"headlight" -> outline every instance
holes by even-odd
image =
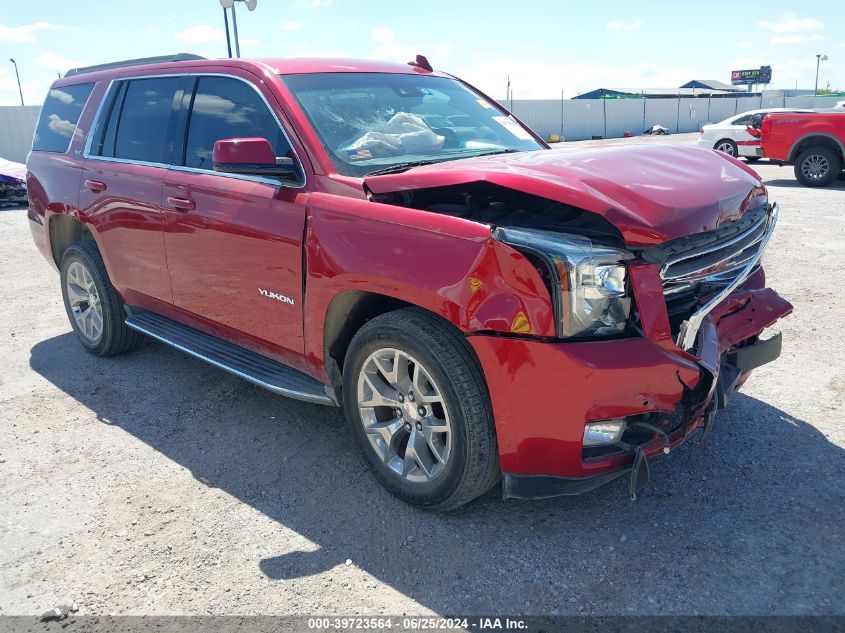
[[[557,318],[557,335],[562,337],[603,336],[623,333],[627,325],[631,303],[627,285],[627,271],[624,261],[633,257],[631,253],[618,249],[595,245],[586,237],[536,230],[498,227],[494,231],[494,237],[522,252],[540,259],[546,266],[551,276],[552,292]]]

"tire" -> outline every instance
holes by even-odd
[[[405,308],[373,318],[358,331],[351,342],[344,364],[343,379],[343,400],[347,421],[368,466],[382,485],[399,499],[428,510],[449,511],[467,503],[486,492],[499,481],[498,450],[489,393],[480,367],[471,348],[461,333],[439,317],[418,308]],[[428,412],[417,418],[421,406]],[[432,431],[449,427],[448,433]],[[441,403],[431,402],[439,395]],[[409,452],[410,444],[418,450]]]
[[[751,163],[755,163],[759,161],[761,157],[757,156],[747,156],[743,158],[745,158],[746,162]]]
[[[79,341],[86,350],[97,356],[112,356],[126,352],[138,347],[144,340],[143,335],[127,327],[124,320],[124,309],[108,277],[103,260],[95,243],[91,241],[82,241],[72,245],[64,252],[60,267],[60,275],[63,301],[71,325]]]
[[[838,153],[831,148],[824,146],[813,146],[802,152],[794,163],[794,172],[797,180],[806,187],[821,187],[829,185],[839,176],[842,169],[842,161]]]
[[[714,150],[722,152],[737,159],[738,155],[738,147],[734,141],[730,139],[724,138],[716,142],[713,147]]]

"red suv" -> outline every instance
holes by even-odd
[[[525,498],[582,493],[626,474],[632,496],[648,481],[648,458],[673,449],[698,428],[706,429],[752,369],[779,356],[780,335],[760,335],[792,307],[766,285],[760,259],[779,214],[753,169],[710,149],[659,145],[556,152],[494,101],[459,79],[431,69],[424,57],[408,65],[346,60],[205,60],[183,55],[80,69],[55,82],[45,102],[28,161],[29,218],[35,243],[61,274],[61,288],[70,323],[84,348],[101,357],[129,351],[148,335],[282,395],[345,409],[350,429],[374,474],[391,492],[411,503],[431,509],[455,509],[502,481],[503,496]]]

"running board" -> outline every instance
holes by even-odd
[[[129,314],[125,321],[127,326],[275,393],[288,397],[318,404],[338,406],[336,402],[327,392],[324,385],[310,376],[288,366],[157,314],[136,308],[128,308]]]

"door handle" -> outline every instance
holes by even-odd
[[[97,193],[105,191],[107,187],[106,183],[96,180],[86,179],[84,183],[87,188],[93,192]]]
[[[191,199],[169,196],[167,199],[167,205],[176,210],[184,212],[194,210],[196,207],[196,203]]]

